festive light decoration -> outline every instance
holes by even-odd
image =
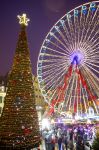
[[[31,20],[27,18],[26,15],[26,14],[21,15],[23,16],[18,15],[17,17],[19,18],[19,23],[26,26],[28,25],[28,21],[29,21]]]
[[[42,130],[48,128],[46,129],[50,129],[50,123],[48,119],[46,118],[45,117],[42,121]]]
[[[28,48],[26,32],[26,27],[28,19],[26,19],[26,16],[22,15],[22,19],[20,16],[21,22],[21,30],[19,36],[15,53],[13,65],[11,71],[9,72],[8,83],[8,87],[7,94],[6,94],[4,107],[2,115],[0,119],[0,149],[5,149],[9,150],[13,149],[30,149],[34,147],[37,147],[40,143],[40,139],[39,126],[37,113],[35,103],[35,98],[33,85],[32,74],[30,59],[29,48]]]
[[[63,103],[63,108],[59,111],[70,111],[73,113],[77,113],[81,115],[88,112],[89,107],[93,108],[95,113],[99,114],[99,108],[97,105],[97,100],[99,97],[99,55],[99,29],[98,31],[99,23],[98,19],[99,15],[99,1],[93,1],[95,2],[90,2],[82,5],[72,10],[66,14],[58,21],[55,24],[47,35],[41,47],[41,48],[38,60],[38,78],[40,86],[42,93],[49,105],[50,109],[48,113],[49,115],[59,110],[61,103]],[[72,68],[70,73],[69,68]]]

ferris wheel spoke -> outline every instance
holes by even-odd
[[[95,43],[95,40],[96,42],[99,38],[99,28],[94,34],[95,29],[92,30],[93,32],[92,31],[87,39],[87,41],[91,44],[93,45]],[[99,22],[98,25],[99,27]],[[95,35],[92,35],[93,34]],[[91,42],[92,42],[92,43],[91,43]],[[94,42],[94,43],[93,43],[93,42]]]
[[[80,25],[82,34],[81,33],[80,43],[83,43],[83,39],[85,39],[87,32],[90,28],[90,24],[92,24],[89,22],[94,20],[90,19],[92,17],[90,17],[92,13],[91,12],[89,7],[86,18],[84,17],[86,16],[81,13]],[[88,28],[86,32],[86,26]],[[94,17],[93,16],[93,18],[94,18]],[[89,36],[88,35],[88,37],[89,37]]]
[[[61,50],[66,53],[67,53],[68,56],[69,54],[68,50],[65,50],[57,44],[50,41],[50,43],[54,46],[59,49],[59,52]]]
[[[90,80],[93,78],[89,76],[91,75],[90,74],[86,74],[86,77],[89,77],[89,81],[87,78],[87,81],[91,86],[94,90],[97,96],[98,98],[99,96],[99,91],[95,81],[93,80],[94,81]]]
[[[70,33],[69,32],[69,28],[68,30],[69,26],[68,28],[64,22],[63,27],[65,34],[66,38],[67,36],[68,42],[69,44],[71,49],[74,50],[74,44],[72,40],[71,41],[72,37]]]
[[[53,60],[40,60],[39,62],[43,64],[48,63],[46,64],[51,64],[54,63],[52,64],[57,63],[57,61],[58,61],[62,63],[63,60],[61,59],[56,59],[58,60],[51,59]],[[64,61],[67,61],[65,58]],[[60,60],[61,60],[62,61],[60,61]]]
[[[86,48],[86,53],[89,55],[87,56],[92,55],[90,56],[97,54],[95,53],[99,53],[98,51],[98,47],[94,47],[99,45],[98,43],[92,47],[90,47]],[[90,52],[90,50],[91,50],[91,51]]]
[[[98,97],[99,93],[98,95],[99,92],[97,84],[98,81],[99,84],[99,81],[94,80],[96,79],[94,78],[93,77],[87,69],[88,68],[84,69],[83,68],[83,73],[84,73],[87,80],[90,80],[88,81],[90,85],[91,85],[95,92],[95,94],[96,92]]]
[[[56,67],[54,70],[54,74],[56,70],[57,72],[57,68],[58,69],[62,70],[61,69],[60,67],[64,68],[65,66],[67,69],[68,66],[64,60],[64,62],[60,61],[58,63],[57,62],[52,64],[51,65],[53,66],[48,68],[50,69],[44,70],[44,68],[42,66],[43,70],[43,74],[45,74],[46,72],[46,74],[51,72],[52,71],[53,71],[54,66],[55,67]],[[59,63],[60,62],[60,65]],[[53,68],[52,68],[52,67],[53,67]]]
[[[47,53],[43,55],[47,57],[46,59],[50,58],[54,58],[53,57],[57,59],[59,58],[60,59],[66,59],[68,57],[64,56],[62,56],[55,54],[51,54]],[[42,56],[42,53],[41,54]]]
[[[94,56],[96,55],[95,54],[98,56],[98,53],[94,53],[91,55],[89,53],[89,56],[85,56],[85,60],[86,58],[85,63],[88,61],[89,62],[93,62],[97,64],[99,60],[99,58]],[[91,57],[91,61],[90,59]]]
[[[96,39],[94,40],[95,36],[97,36],[99,34],[99,31],[96,32],[89,42],[88,39],[86,41],[83,41],[83,43],[82,44],[80,44],[81,45],[81,47],[85,48],[86,49],[86,53],[89,49],[95,48],[96,46],[99,45],[99,43],[96,42],[98,41],[99,37],[96,38]],[[82,44],[84,45],[82,46]],[[86,42],[87,42],[87,45]],[[93,41],[94,40],[94,41]],[[84,42],[85,42],[85,43]],[[83,43],[84,43],[84,44]],[[88,49],[88,50],[87,50]]]
[[[91,100],[93,104],[95,111],[98,113],[97,107],[92,97],[90,97]],[[88,84],[91,90],[91,87],[92,88],[88,79],[87,82],[89,82],[89,84]],[[91,91],[91,92],[92,92],[93,91]]]
[[[96,84],[98,82],[99,84],[99,80],[97,76],[86,66],[84,66],[83,69],[84,70],[88,71],[86,72],[90,74],[91,77],[92,75],[93,80],[91,81],[96,81]],[[86,69],[84,69],[84,68],[85,68]],[[98,88],[98,85],[97,86]]]
[[[62,76],[65,72],[67,68],[66,67],[61,70],[57,70],[57,72],[54,72],[57,74],[53,76],[53,74],[52,74],[47,77],[50,77],[50,80],[54,82],[52,83],[58,82],[58,81]],[[54,80],[55,78],[55,82]],[[56,79],[57,79],[57,80],[56,81]]]
[[[68,67],[68,66],[65,61],[64,63],[57,62],[56,64],[47,64],[43,66],[42,65],[42,69],[46,69],[50,68],[48,69],[56,67],[59,66],[57,67],[62,67],[64,65]]]
[[[81,14],[80,21],[80,30],[79,41],[79,47],[82,47],[80,45],[81,45],[83,38],[84,33],[85,35],[85,20],[86,22],[85,16],[82,12]]]
[[[45,68],[47,70],[43,70],[43,77],[49,75],[50,71],[53,71],[52,67],[49,67],[49,70]],[[66,65],[63,66],[63,63],[62,65],[58,64],[60,65],[57,64],[57,65],[53,65],[53,68],[58,68],[56,67],[59,66],[59,68],[63,67],[61,68],[65,67],[68,68],[68,66]],[[56,69],[55,70],[56,73]]]
[[[85,33],[84,36],[83,41],[89,40],[87,39],[90,37],[91,37],[91,33],[94,31],[97,24],[98,19],[97,18],[96,16],[98,12],[98,7],[94,14],[93,17],[91,12],[89,9],[88,14],[86,20],[85,26],[88,28]],[[96,23],[95,20],[95,19],[97,19]],[[88,33],[90,33],[90,36],[89,35]]]
[[[98,66],[99,63],[96,61],[99,61],[99,58],[97,57],[95,57],[91,55],[89,55],[86,59],[85,63],[88,62],[94,63],[97,64],[97,68]],[[92,60],[90,60],[91,57]]]
[[[57,99],[57,88],[53,91],[53,94],[51,94],[51,101],[53,99]],[[57,86],[58,88],[60,86],[61,82],[62,81],[58,82]],[[50,90],[54,89],[53,88],[53,86],[51,86]],[[59,78],[60,78],[60,77],[59,76]]]
[[[88,41],[89,43],[91,43],[91,41],[93,41],[96,35],[98,38],[99,30],[96,31],[96,33],[95,30],[96,30],[96,28],[98,28],[99,25],[99,23],[95,23],[94,26],[90,27],[89,31],[88,31],[88,33],[86,33],[86,35],[84,35],[83,41],[82,41],[83,43],[85,42]],[[91,30],[91,31],[90,31]],[[94,32],[95,32],[95,33]],[[85,37],[86,36],[86,37]],[[96,39],[95,40],[96,40]]]
[[[95,32],[95,34],[93,36],[91,35],[95,31],[94,29],[92,33],[90,33],[89,37],[87,39],[80,41],[80,45],[84,43],[84,46],[85,46],[85,43],[88,43],[86,44],[86,48],[89,47],[90,49],[91,45],[94,45],[95,42],[98,40],[97,38],[94,40],[95,36],[98,36],[99,33],[99,30]],[[83,35],[85,37],[85,35]],[[92,36],[92,37],[91,36]],[[90,37],[91,37],[91,38]],[[99,37],[98,38],[99,38]],[[94,41],[93,40],[94,40]]]
[[[66,105],[67,107],[69,103],[69,106],[68,108],[69,108],[70,111],[70,106],[69,102],[70,103],[69,101],[71,100],[69,99],[71,94],[72,94],[73,86],[74,86],[75,76],[74,76],[72,77],[71,78],[69,81],[67,88],[68,90],[71,80],[72,80],[73,85],[72,83],[71,88],[71,89],[68,96],[67,89],[66,92],[65,97],[66,101]]]
[[[70,32],[71,39],[73,44],[73,49],[74,51],[76,47],[75,46],[75,35],[73,26],[73,22],[72,22],[71,18],[68,18],[68,24]]]
[[[71,42],[71,37],[69,33],[65,23],[62,23],[62,25],[64,32],[65,35],[64,35],[68,42],[68,45],[72,51],[74,49],[73,44],[72,40]]]
[[[58,29],[59,30],[57,30],[60,35],[65,43],[65,44],[67,48],[67,50],[70,50],[67,52],[71,51],[72,53],[73,50],[70,46],[69,42],[67,41],[66,36],[64,36],[62,32]]]
[[[86,61],[86,64],[88,64],[92,66],[94,67],[92,68],[97,68],[95,69],[99,70],[99,63],[96,64],[95,61],[90,61],[87,63]]]
[[[57,37],[53,34],[53,37],[63,46],[66,50],[66,45]]]
[[[48,78],[44,81],[48,80],[52,82],[52,84],[49,85],[49,86],[52,86],[53,84],[56,83],[56,80],[55,79],[57,79],[57,81],[59,81],[59,79],[61,78],[63,74],[64,74],[67,68],[65,67],[64,69],[61,69],[61,70],[57,70],[58,71],[58,73],[56,71],[54,75],[52,74],[49,75]],[[46,84],[48,86],[48,84]],[[53,82],[52,81],[53,81]]]
[[[46,47],[47,50],[54,52],[58,54],[59,54],[63,55],[68,56],[66,53],[65,49],[64,51],[65,53],[58,51],[57,50],[52,48]]]
[[[99,74],[99,71],[95,69],[90,65],[87,63],[86,62],[86,66],[89,66],[87,67]]]
[[[92,50],[93,51],[89,53],[91,57],[95,57],[98,58],[97,54],[98,55],[99,55],[98,48],[95,49],[94,47]],[[89,50],[90,50],[90,49],[89,48]]]
[[[69,102],[69,97],[68,99],[69,95],[67,94],[67,90],[69,87],[69,85],[72,79],[73,80],[75,79],[70,78],[68,82],[67,87],[65,93],[64,100],[64,104],[66,107],[66,109]],[[72,84],[72,86],[73,86],[73,85]],[[72,87],[71,86],[71,88],[72,88]],[[69,94],[70,94],[70,93],[69,92]],[[65,102],[65,100],[66,100],[66,101]]]
[[[87,15],[86,19],[85,20],[85,15],[82,15],[81,13],[81,17],[82,19],[80,20],[81,24],[80,23],[81,28],[81,32],[82,32],[80,40],[80,44],[85,42],[84,41],[84,40],[86,36],[88,29],[86,32],[86,26],[89,30],[90,28],[90,23],[91,25],[90,21],[89,17],[90,19],[90,10],[89,8]],[[91,19],[91,21],[92,21],[92,20]],[[88,35],[88,37],[89,37],[89,36]],[[86,43],[86,40],[85,41]]]
[[[75,35],[75,48],[76,50],[79,46],[80,34],[80,26],[79,19],[78,15],[76,16],[74,16],[74,21]]]
[[[87,72],[84,68],[83,72],[83,76],[84,75],[88,85],[91,87],[91,92],[94,93],[93,90],[94,88],[94,91],[96,89],[95,85],[96,85],[95,81],[89,73],[90,72]],[[95,92],[96,92],[97,91],[95,91]]]
[[[96,22],[90,27],[90,31],[91,30],[89,35],[87,39],[89,39],[87,40],[91,39],[92,34],[96,32],[93,31],[97,31],[96,29],[98,28],[99,24],[99,17],[98,17]],[[98,29],[98,34],[99,34],[99,30]],[[94,35],[93,34],[93,36],[94,36]]]
[[[59,81],[58,83],[57,81],[57,86],[55,86],[54,82],[53,84],[50,84],[52,85],[47,88],[51,87],[50,88],[50,90],[51,90],[55,91],[55,92],[51,94],[51,101],[53,97],[54,99],[56,95],[57,97],[57,88],[56,89],[55,88],[56,87],[61,86],[60,85]],[[54,90],[52,89],[55,89],[55,90]],[[60,78],[60,77],[59,76],[59,78]]]
[[[55,59],[57,60],[53,59],[49,59],[47,60],[48,59],[44,60],[41,62],[53,63],[57,63],[58,61],[62,63],[64,61],[68,61],[65,59]]]
[[[55,72],[53,72],[53,68],[44,72],[43,73],[43,77],[47,77],[45,79],[52,75],[57,73],[58,70],[59,72],[65,68],[67,68],[67,66],[63,66],[60,68],[57,67],[55,70],[54,68]]]

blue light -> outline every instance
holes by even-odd
[[[70,57],[71,63],[71,64],[75,64],[76,62],[76,65],[81,64],[84,59],[84,58],[83,54],[79,51],[76,51],[72,53]]]
[[[90,9],[93,13],[96,9],[96,5],[93,1],[90,5]]]
[[[42,60],[43,60],[43,55],[40,55],[39,59]]]
[[[42,67],[42,63],[38,63],[38,67]]]
[[[87,7],[86,6],[82,6],[82,12],[85,16],[87,13]]]
[[[74,10],[74,16],[78,16],[79,13],[78,10]]]
[[[82,10],[82,12],[85,16],[87,14],[87,10]]]
[[[79,65],[78,61],[79,63],[78,58],[78,57],[79,56],[75,55],[72,62],[74,64],[75,61],[77,65],[78,63]]]
[[[92,11],[93,12],[97,9],[93,7],[89,9]]]

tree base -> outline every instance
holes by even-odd
[[[0,143],[0,150],[31,150],[31,149],[39,147],[40,143],[36,143],[35,145],[28,146],[28,145],[25,147],[20,146],[22,147],[16,147],[8,146],[5,144]]]

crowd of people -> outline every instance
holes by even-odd
[[[45,141],[45,149],[48,150],[92,150],[92,145],[95,135],[96,131],[94,125],[73,125],[70,127],[71,126],[58,127],[54,127],[54,128],[49,130],[47,129],[43,130],[42,133],[43,140]]]

